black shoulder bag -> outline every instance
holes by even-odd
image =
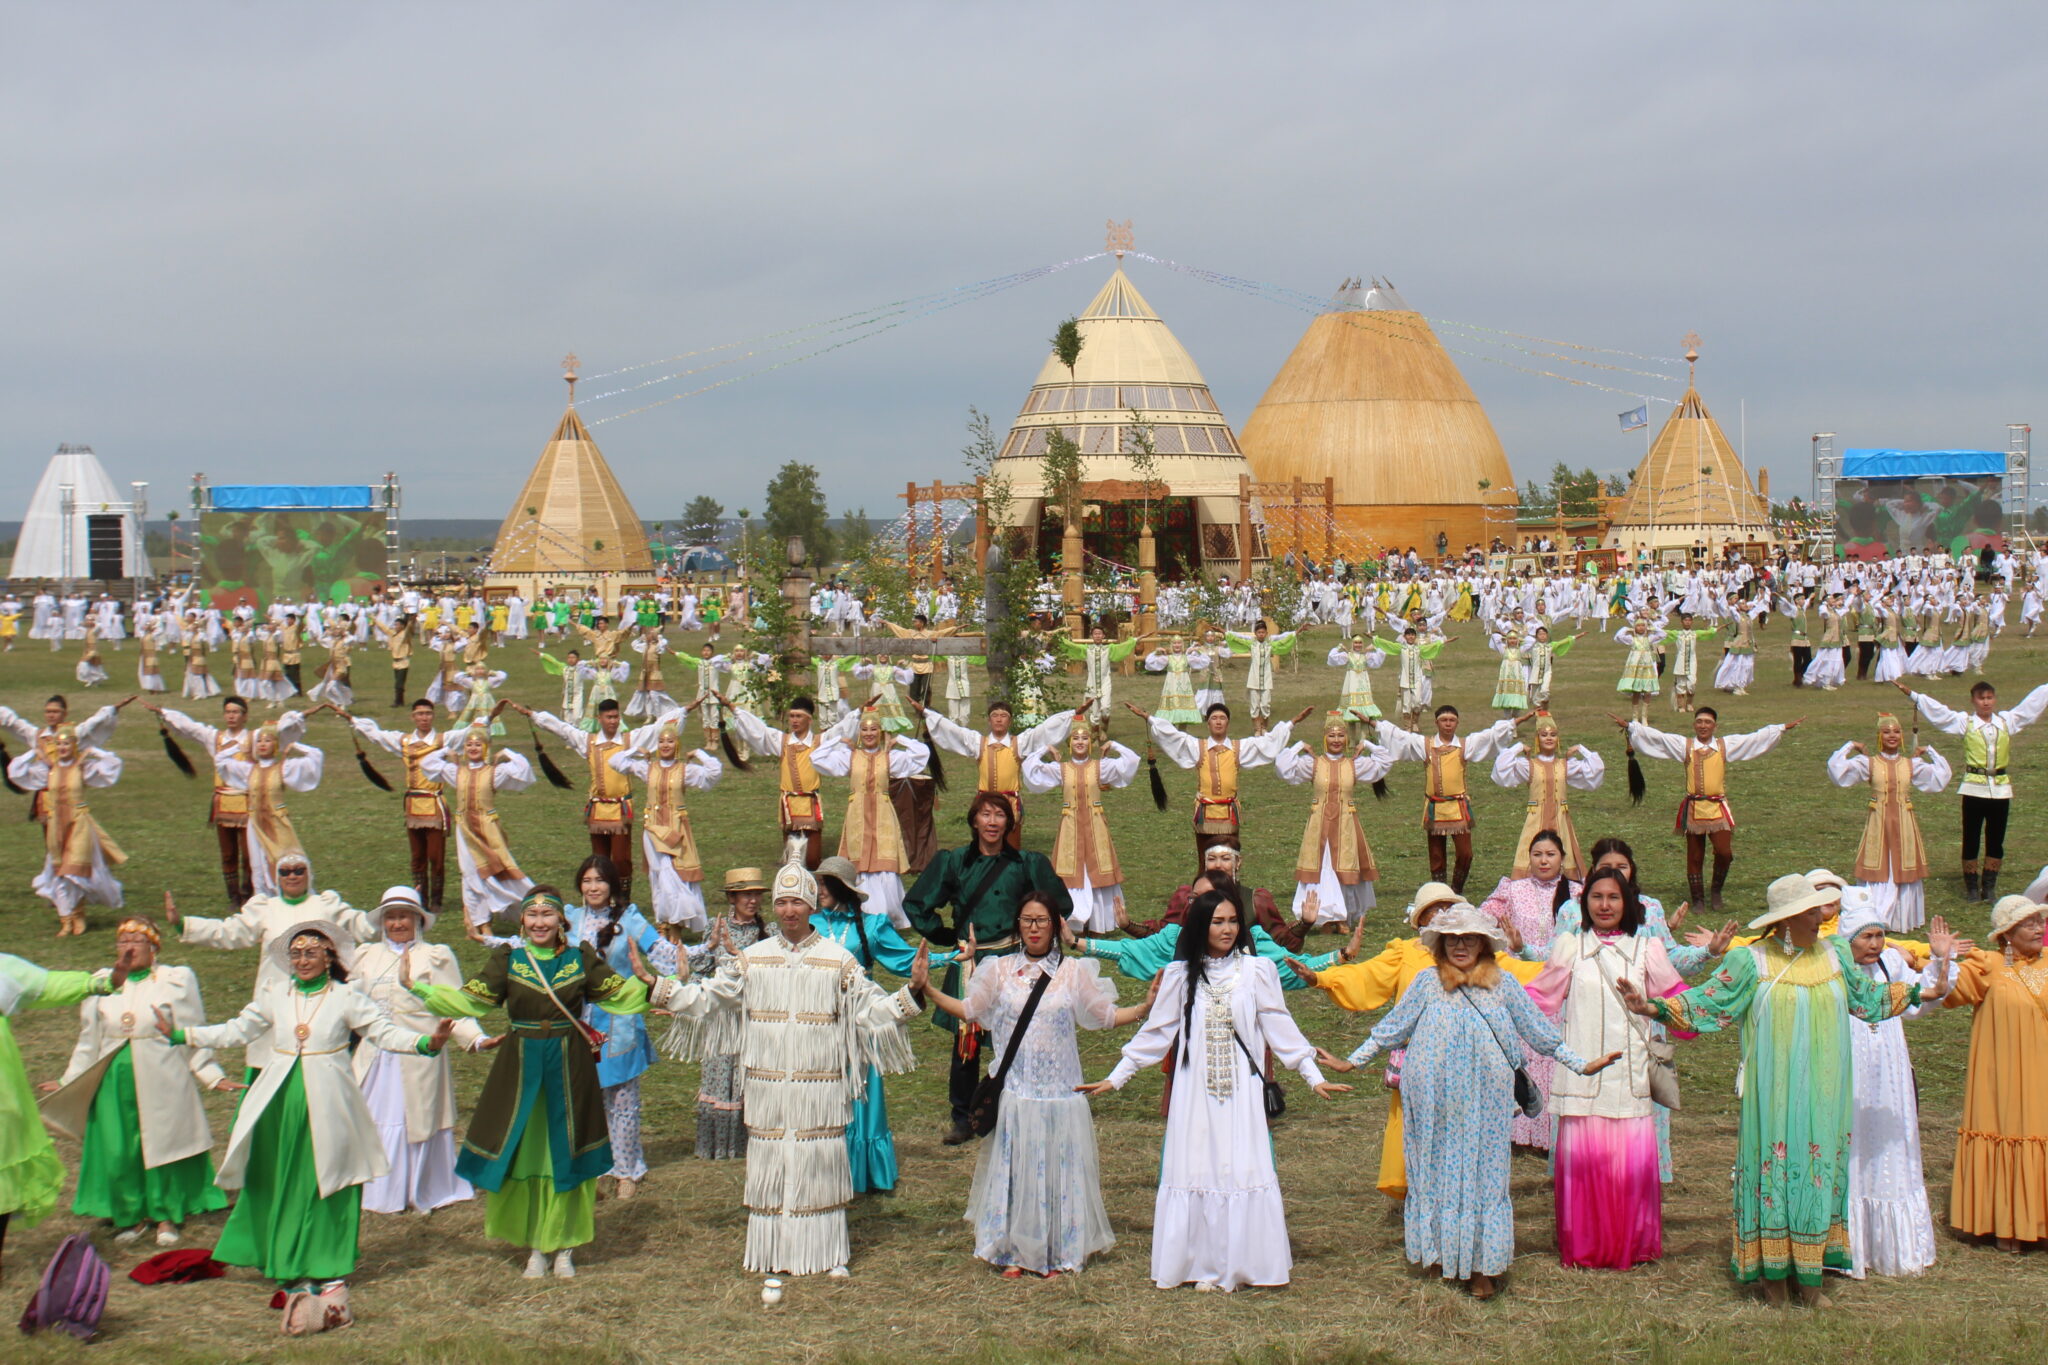
[[[1460,986],[1459,993],[1481,1018],[1500,1047],[1514,1074],[1514,1095],[1516,1106],[1525,1116],[1533,1118],[1542,1113],[1543,1103],[1542,1096],[1525,1069],[1524,1060],[1511,1051],[1468,993],[1468,987]]]
[[[1286,1106],[1284,1090],[1274,1077],[1263,1072],[1247,1046],[1233,1027],[1233,1038],[1244,1053],[1254,1074],[1262,1079],[1264,1112],[1269,1122],[1284,1115]]]
[[[1053,976],[1041,970],[1021,1011],[997,1069],[978,1084],[970,1107],[969,1122],[976,1136],[985,1136],[995,1130],[1004,1083],[1022,1039],[1032,1020],[1039,1003]]]

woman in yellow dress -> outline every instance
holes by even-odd
[[[2001,897],[1992,910],[1989,945],[1958,960],[1958,976],[1944,1004],[1974,1007],[1963,1114],[1955,1152],[1950,1222],[1959,1233],[1995,1238],[2000,1250],[2019,1252],[2022,1243],[2048,1242],[2048,1080],[2038,1062],[2048,1054],[2048,961],[2043,960],[2044,908],[2020,896]]]

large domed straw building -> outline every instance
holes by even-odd
[[[502,524],[492,553],[487,587],[516,588],[530,598],[549,586],[593,592],[610,604],[623,583],[654,579],[654,563],[643,525],[574,405],[575,357],[564,362],[570,399],[553,435],[520,490]]]
[[[1171,580],[1206,564],[1229,576],[1239,570],[1240,481],[1251,469],[1193,358],[1118,266],[1077,320],[1084,344],[1072,373],[1049,353],[995,461],[994,473],[1008,477],[1014,501],[1006,523],[1033,538],[1039,562],[1049,567],[1062,542],[1062,527],[1044,506],[1042,466],[1051,428],[1060,427],[1079,447],[1083,462],[1084,543],[1089,554],[1129,568],[1137,566],[1144,474],[1130,459],[1132,411],[1151,428],[1156,449],[1155,477],[1165,494],[1153,507],[1159,574]],[[1266,558],[1261,527],[1253,518],[1253,559]]]
[[[1275,555],[1294,548],[1314,559],[1322,558],[1325,532],[1320,485],[1333,478],[1337,553],[1353,555],[1384,546],[1432,555],[1442,548],[1453,554],[1513,530],[1515,483],[1505,452],[1484,409],[1425,319],[1406,304],[1390,285],[1376,279],[1370,287],[1347,282],[1334,309],[1315,318],[1245,423],[1241,443],[1257,479],[1268,484],[1299,479],[1313,486],[1314,511],[1291,526],[1279,499],[1266,498],[1269,538]]]
[[[1711,550],[1729,542],[1769,542],[1774,540],[1767,489],[1753,488],[1742,460],[1703,402],[1692,380],[1699,352],[1688,348],[1688,388],[1657,435],[1611,518],[1604,544],[1626,552],[1701,547]]]

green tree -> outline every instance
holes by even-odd
[[[841,512],[842,527],[839,533],[839,561],[844,562],[855,562],[866,556],[869,547],[874,541],[874,530],[863,506],[851,512]]]
[[[1083,469],[1080,447],[1058,427],[1048,429],[1048,445],[1042,460],[1042,476],[1044,501],[1047,507],[1055,510],[1064,525],[1080,526],[1080,493]]]
[[[1085,343],[1076,318],[1070,317],[1059,324],[1050,343],[1055,357],[1069,372],[1070,384],[1075,378],[1075,368]]]
[[[793,462],[785,463],[768,485],[765,496],[764,522],[769,536],[778,550],[793,536],[801,537],[809,560],[820,565],[831,561],[833,546],[832,535],[828,528],[828,505],[819,483],[815,466]]]
[[[697,495],[686,504],[680,522],[680,529],[688,540],[708,542],[715,545],[718,541],[725,510],[721,503],[707,495]]]

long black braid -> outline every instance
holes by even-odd
[[[625,909],[623,889],[617,867],[607,856],[593,854],[585,859],[578,869],[575,884],[580,897],[584,877],[594,870],[606,883],[608,891],[604,908],[605,920],[599,929],[593,945],[600,957],[608,957],[609,948],[622,928],[622,917]]]

